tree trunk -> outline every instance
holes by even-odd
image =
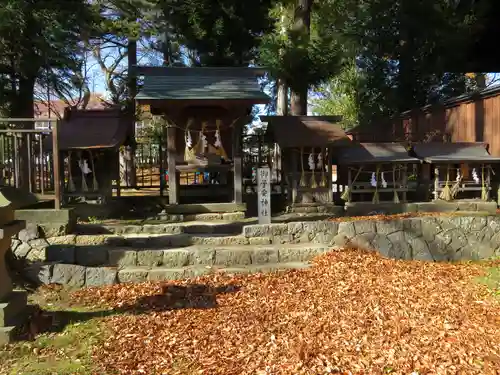
[[[293,30],[297,35],[298,42],[304,42],[309,40],[310,33],[311,17],[312,5],[314,0],[297,0],[297,4],[295,9]],[[291,114],[296,116],[299,115],[307,115],[308,86],[293,90],[291,94]]]
[[[127,48],[128,71],[127,82],[128,93],[127,110],[127,114],[131,119],[129,134],[125,147],[120,147],[120,184],[124,187],[135,187],[137,182],[136,175],[135,150],[136,150],[135,135],[136,110],[135,99],[137,92],[136,70],[137,60],[137,41],[129,37]]]
[[[288,88],[286,84],[283,80],[279,79],[276,83],[277,87],[277,114],[281,116],[284,116],[288,114]]]

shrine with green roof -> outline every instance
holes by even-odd
[[[220,67],[143,67],[137,67],[137,75],[141,82],[139,91],[135,98],[138,105],[147,116],[163,123],[166,143],[168,170],[168,195],[170,204],[190,203],[232,202],[241,204],[243,200],[242,167],[242,142],[243,128],[252,121],[251,111],[254,105],[268,103],[270,99],[261,89],[257,79],[264,74],[264,70],[256,68]],[[180,184],[180,174],[210,175],[210,181],[202,180],[195,184]]]

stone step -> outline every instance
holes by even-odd
[[[73,234],[82,235],[97,235],[114,234],[118,235],[131,234],[178,234],[182,233],[197,234],[241,234],[244,225],[248,222],[215,221],[213,222],[191,221],[183,223],[168,224],[160,223],[132,224],[115,223],[117,224],[78,224]]]
[[[102,266],[106,265],[120,268],[138,266],[158,267],[163,266],[172,268],[195,265],[202,265],[206,266],[217,265],[229,266],[286,262],[307,261],[318,255],[330,250],[330,246],[315,244],[304,244],[282,245],[271,244],[254,246],[242,245],[199,245],[171,248],[144,249],[136,248],[122,248],[111,246],[87,246],[67,248],[62,251],[47,249],[47,261],[86,266]]]
[[[117,284],[115,283],[173,280],[191,278],[221,272],[233,274],[252,273],[264,273],[276,271],[285,271],[295,269],[305,269],[311,266],[306,262],[287,262],[283,263],[255,264],[229,267],[221,266],[205,266],[201,265],[178,267],[153,267],[141,266],[127,267],[120,269],[116,267],[86,267],[72,264],[46,263],[32,264],[29,273],[31,279],[37,283],[46,284],[60,284],[72,287],[88,287]],[[4,340],[8,340],[11,330],[4,329]],[[2,340],[2,328],[0,328],[0,343]]]
[[[0,327],[15,326],[22,322],[25,316],[26,311],[27,299],[27,293],[23,291],[12,291],[5,299],[6,302],[0,304]]]
[[[14,341],[15,331],[15,327],[0,327],[0,347],[8,344]]]

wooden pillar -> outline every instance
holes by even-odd
[[[243,125],[237,124],[233,127],[232,142],[233,168],[234,184],[234,203],[240,204],[243,203],[243,182],[242,173],[243,175],[242,166],[242,146],[241,142]]]
[[[403,165],[402,181],[402,185],[404,188],[405,189],[402,194],[402,202],[405,203],[407,202],[407,193],[406,189],[408,188],[408,165],[406,164]]]
[[[167,127],[167,149],[168,169],[169,181],[168,185],[169,191],[169,204],[179,204],[179,189],[180,187],[178,175],[176,168],[176,128],[169,124]]]
[[[335,201],[334,200],[333,194],[332,167],[332,156],[331,158],[332,153],[332,149],[329,147],[321,151],[326,150],[327,168],[326,175],[327,173],[327,177],[328,196],[328,200],[330,203]]]
[[[54,183],[55,205],[55,209],[57,210],[61,208],[62,190],[62,181],[61,177],[64,174],[60,172],[64,167],[60,159],[61,154],[59,148],[59,131],[58,133],[59,126],[59,122],[57,121],[52,124],[52,131],[53,153],[53,163]]]
[[[434,200],[438,200],[439,198],[439,191],[438,193],[439,185],[439,167],[437,166],[435,166],[434,175],[435,173],[434,180],[434,190],[433,192],[434,196]]]
[[[352,177],[352,171],[350,167],[348,166],[347,165],[348,173],[348,184],[347,188],[349,192],[347,199],[347,202],[351,202],[352,198],[352,186],[353,182]]]
[[[291,149],[289,150],[290,154],[291,163],[290,174],[290,180],[291,186],[290,186],[292,195],[291,198],[292,204],[296,203],[298,195],[298,160],[299,154],[296,149]]]

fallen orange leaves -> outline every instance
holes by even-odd
[[[311,269],[278,274],[242,276],[214,275],[182,282],[130,284],[82,290],[73,294],[74,301],[88,305],[114,307],[119,313],[106,318],[111,334],[105,345],[95,352],[95,360],[102,368],[102,372],[117,374],[267,374],[493,374],[498,374],[500,353],[500,305],[470,280],[482,272],[478,265],[408,262],[385,259],[376,254],[352,250],[331,252],[316,259]]]

